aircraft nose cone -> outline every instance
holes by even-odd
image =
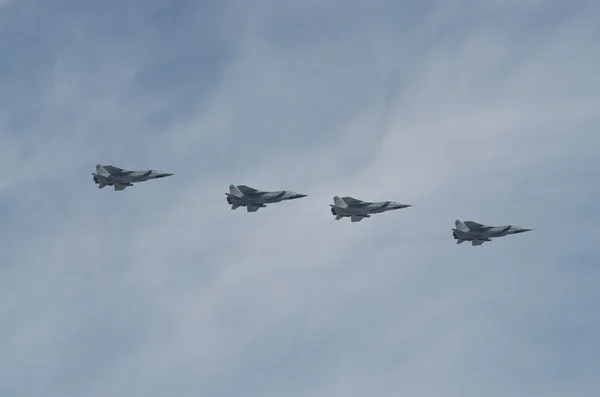
[[[154,178],[159,179],[157,178],[161,178],[168,177],[173,175],[175,174],[169,173],[158,173],[154,175]]]
[[[518,233],[522,233],[527,232],[532,230],[534,229],[526,228],[521,228],[515,232]]]
[[[294,197],[299,198],[303,198],[308,196],[305,194],[296,194],[296,196]]]

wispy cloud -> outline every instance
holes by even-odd
[[[217,2],[167,1],[130,2],[117,0],[97,3],[15,1],[0,10],[0,148],[0,396],[248,395],[329,396],[395,395],[430,396],[592,396],[599,389],[597,264],[599,256],[597,168],[599,88],[598,7],[590,2],[535,1],[495,2],[375,2],[299,1]],[[232,182],[264,189],[288,189],[309,194],[305,199],[270,206],[254,214],[229,210],[223,193]],[[334,221],[327,207],[336,193],[371,200],[398,200],[415,206],[356,223]],[[157,168],[176,175],[117,192],[96,189],[89,175],[98,161],[132,169]],[[478,248],[455,244],[449,229],[458,218],[493,224],[520,224],[536,231],[498,240]]]

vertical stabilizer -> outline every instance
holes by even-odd
[[[337,207],[346,208],[348,207],[347,203],[341,198],[339,196],[335,196],[333,199],[334,203]]]
[[[460,232],[467,233],[471,230],[465,225],[465,223],[459,220],[457,220],[455,221],[456,229],[459,230]]]
[[[243,197],[243,193],[240,191],[238,187],[234,185],[230,185],[229,190],[230,190],[230,194],[237,197]]]
[[[96,169],[98,175],[105,177],[109,177],[110,175],[110,174],[101,164],[97,164]]]

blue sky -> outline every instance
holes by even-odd
[[[598,180],[600,139],[599,6],[592,1],[363,1],[134,1],[0,0],[0,396],[33,396],[340,396],[596,396],[600,390],[599,244]],[[230,210],[223,194],[231,182],[271,190],[287,189],[309,194],[305,199],[274,205],[253,214]],[[350,195],[367,200],[395,200],[415,206],[354,224],[333,220],[328,207],[334,195]],[[171,178],[140,184],[123,192],[96,189],[90,174],[98,162],[133,169],[153,168],[175,173]],[[455,244],[450,231],[456,219],[536,228],[531,233],[503,238],[478,248]]]

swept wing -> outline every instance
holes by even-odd
[[[492,226],[488,226],[472,221],[464,221],[464,223],[469,229],[473,230],[484,229],[482,230],[494,228]]]
[[[371,203],[356,199],[352,197],[342,197],[343,201],[349,206],[358,206],[371,204]]]
[[[111,174],[117,174],[125,172],[125,170],[120,168],[109,165],[104,166],[104,168]]]
[[[254,195],[263,194],[267,192],[265,192],[249,187],[245,185],[237,185],[238,189],[245,195]]]

